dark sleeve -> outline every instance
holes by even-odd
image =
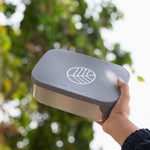
[[[150,150],[150,130],[146,129],[141,129],[139,130],[138,130],[134,132],[128,137],[127,138],[124,142],[122,146],[122,150]]]

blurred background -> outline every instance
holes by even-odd
[[[109,150],[107,149],[115,150],[120,149],[119,145],[110,137],[103,132],[100,126],[90,120],[83,118],[39,104],[32,96],[33,85],[31,81],[31,71],[37,62],[47,50],[62,48],[66,49],[101,59],[124,66],[131,74],[130,86],[131,92],[131,104],[132,110],[129,118],[141,127],[150,127],[150,121],[149,117],[150,111],[149,107],[148,95],[150,87],[149,81],[150,73],[148,67],[150,62],[148,54],[149,44],[148,37],[150,32],[148,18],[149,11],[148,6],[148,0],[141,4],[142,0],[134,1],[125,0],[120,2],[116,0],[96,0],[92,1],[88,0],[51,0],[47,1],[37,0],[0,0],[0,150],[81,150]]]

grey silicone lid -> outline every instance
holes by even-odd
[[[32,72],[32,81],[37,85],[43,88],[68,96],[72,97],[79,100],[94,104],[99,105],[101,110],[104,114],[108,114],[110,110],[115,103],[118,99],[120,95],[120,91],[117,85],[117,79],[118,77],[122,78],[125,82],[128,82],[130,76],[128,72],[124,67],[114,64],[108,62],[103,60],[97,59],[92,57],[62,49],[55,49],[47,51],[39,61],[34,68]]]

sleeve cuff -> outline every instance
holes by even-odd
[[[140,143],[145,140],[145,139],[150,138],[150,131],[147,129],[141,129],[137,130],[127,137],[127,138],[124,142],[122,146],[122,150],[134,150],[135,146],[139,143]]]

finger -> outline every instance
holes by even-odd
[[[130,97],[129,91],[129,87],[127,83],[122,80],[123,79],[118,78],[117,81],[118,85],[120,88],[121,94],[119,100],[124,103],[129,103]]]
[[[121,96],[129,96],[129,87],[127,83],[122,80],[123,79],[118,78],[117,81],[119,88],[120,86]]]

